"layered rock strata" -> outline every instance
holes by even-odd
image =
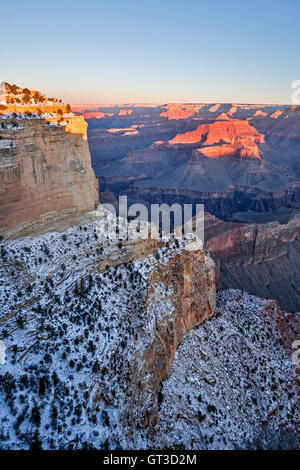
[[[78,222],[76,218],[96,208],[98,201],[98,187],[97,180],[91,166],[91,162],[86,133],[87,125],[83,117],[68,112],[68,106],[58,103],[53,104],[44,97],[44,101],[38,104],[30,102],[26,105],[9,101],[8,95],[4,94],[8,103],[0,112],[0,234],[5,237],[13,238],[52,229],[62,224],[64,228]]]

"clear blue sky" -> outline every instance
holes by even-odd
[[[180,0],[79,0],[54,0],[47,2],[36,0],[16,0],[1,3],[0,52],[0,80],[38,89],[72,103],[151,102],[231,102],[290,103],[291,82],[300,78],[299,50],[300,46],[300,0],[294,0]]]

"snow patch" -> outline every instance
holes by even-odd
[[[0,365],[5,365],[6,361],[6,348],[5,344],[3,340],[0,340]]]

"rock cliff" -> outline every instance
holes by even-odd
[[[288,223],[284,224],[277,222],[272,222],[264,224],[240,224],[224,222],[211,216],[206,218],[205,226],[206,238],[206,246],[215,260],[218,268],[217,279],[219,289],[238,288],[262,297],[276,299],[286,311],[300,311],[300,255],[300,214],[296,214]]]
[[[92,169],[86,134],[87,125],[83,117],[71,113],[68,106],[45,97],[37,92],[23,91],[4,84],[0,110],[0,234],[8,239],[35,233],[40,233],[47,230],[76,224],[85,213],[96,208],[98,200],[98,187],[96,178]]]

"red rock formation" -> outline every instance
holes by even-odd
[[[84,117],[86,119],[96,118],[97,119],[101,119],[107,116],[113,116],[114,114],[115,113],[105,112],[101,112],[97,109],[105,107],[105,105],[97,104],[74,104],[72,105],[71,106],[71,110],[75,113],[81,113]]]
[[[230,118],[227,114],[227,113],[224,112],[220,114],[216,119],[217,120],[230,120]]]
[[[256,144],[250,145],[241,146],[237,145],[228,145],[224,144],[222,145],[212,146],[208,147],[204,147],[195,151],[196,155],[202,155],[209,158],[217,158],[229,156],[231,157],[246,158],[255,158],[259,159],[260,157],[258,148]]]
[[[123,116],[130,115],[134,112],[133,111],[132,109],[121,109],[118,114],[119,116]]]
[[[168,142],[172,144],[185,144],[200,143],[206,146],[199,149],[199,153],[205,156],[216,158],[223,156],[233,155],[237,155],[242,158],[248,157],[251,158],[260,158],[257,143],[264,143],[264,135],[260,133],[246,120],[243,121],[231,119],[230,121],[227,115],[226,119],[217,121],[210,124],[201,124],[198,128],[193,131],[178,135]]]
[[[277,110],[273,112],[270,116],[270,118],[276,119],[283,114],[283,111],[279,110]]]
[[[113,116],[113,113],[94,112],[93,112],[84,112],[82,113],[85,119],[90,119],[92,118],[101,119],[108,116]]]
[[[218,104],[218,103],[214,105],[209,108],[209,110],[211,113],[215,113],[220,108],[221,104]]]
[[[92,104],[72,104],[71,107],[72,111],[78,113],[82,113],[86,111],[95,111],[99,108],[105,107],[105,105],[94,103]]]
[[[263,110],[258,110],[254,113],[253,117],[260,117],[258,116],[266,117],[267,115],[267,113],[262,111]]]
[[[228,121],[216,121],[211,124],[203,124],[193,131],[179,134],[169,142],[175,144],[195,143],[200,142],[203,138],[205,139],[203,143],[207,145],[213,145],[222,142],[232,144],[241,138],[246,138],[248,142],[255,143],[264,143],[264,135],[259,133],[247,120],[238,120],[232,119]]]
[[[159,115],[162,117],[167,117],[169,121],[170,120],[173,120],[186,119],[193,116],[197,115],[199,111],[204,105],[199,105],[179,104],[167,104],[166,107],[166,111],[163,112]]]

